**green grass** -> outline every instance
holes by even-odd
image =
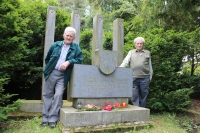
[[[61,133],[63,128],[65,128],[61,125],[63,124],[58,123],[56,128],[52,129],[51,129],[48,127],[41,127],[40,125],[42,121],[41,117],[39,117],[37,116],[32,119],[19,120],[11,121],[10,124],[10,128],[2,132],[5,133]]]
[[[151,126],[146,125],[142,127],[144,128],[140,128],[136,129],[137,125],[132,126],[132,127],[127,130],[123,129],[123,132],[121,129],[117,129],[117,132],[116,130],[117,124],[111,124],[111,126],[110,127],[114,129],[115,127],[115,130],[111,130],[101,131],[101,133],[149,133],[188,133],[192,132],[192,122],[190,118],[184,115],[177,115],[173,113],[164,113],[162,114],[151,114],[150,116]],[[18,120],[12,121],[10,122],[10,126],[7,130],[1,131],[0,132],[7,133],[62,133],[62,130],[67,129],[60,123],[58,123],[56,128],[55,129],[51,129],[48,127],[40,127],[40,124],[42,120],[40,116],[35,116],[34,118],[30,119]],[[81,130],[81,128],[73,128],[66,130],[68,133],[72,133],[76,130],[74,129],[79,129],[79,131],[82,131],[90,128],[84,126]],[[197,133],[200,133],[200,127],[198,126],[195,128],[197,129]],[[89,132],[87,133],[91,133],[93,132]]]
[[[136,132],[139,133],[187,133],[186,130],[180,127],[179,122],[177,119],[175,114],[165,113],[163,114],[159,114],[151,115],[151,120],[153,123],[153,127],[148,129],[144,129]]]

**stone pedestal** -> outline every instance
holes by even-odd
[[[80,111],[72,107],[72,102],[70,102],[65,100],[64,99],[62,108],[60,110],[60,122],[66,127],[86,126],[95,125],[100,125],[116,123],[135,122],[145,121],[149,121],[150,113],[150,109],[129,105],[128,106],[127,108],[123,108],[118,110],[110,111]],[[29,112],[42,112],[42,104],[41,100],[26,100],[22,102],[20,109],[20,111]]]
[[[79,111],[76,109],[72,107],[69,107],[61,108],[60,113],[60,120],[62,124],[66,127],[86,126],[102,125],[106,124],[121,123],[130,122],[149,121],[150,111],[149,109],[145,108],[138,107],[136,106],[128,105],[128,107],[117,110],[111,111]]]

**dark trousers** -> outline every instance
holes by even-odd
[[[131,101],[134,106],[136,106],[145,107],[146,105],[146,101],[149,91],[149,87],[150,79],[149,77],[147,78],[133,78],[133,83],[132,96]]]

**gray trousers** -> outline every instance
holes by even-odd
[[[149,77],[147,78],[133,78],[133,89],[131,101],[134,106],[146,107],[146,101],[149,91],[149,87],[150,79]]]
[[[47,80],[45,80],[44,88],[42,94],[43,99],[43,103],[42,116],[43,122],[57,122],[59,118],[59,113],[61,106],[62,108],[63,100],[62,102],[63,94],[65,89],[64,84],[64,73],[62,71],[54,70],[53,70],[51,74],[49,76]]]

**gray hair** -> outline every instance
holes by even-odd
[[[142,37],[138,37],[134,39],[134,43],[135,45],[138,40],[142,40],[145,45],[145,39]]]
[[[66,27],[64,31],[64,35],[67,31],[71,31],[75,33],[73,34],[76,35],[76,30],[72,27]]]

